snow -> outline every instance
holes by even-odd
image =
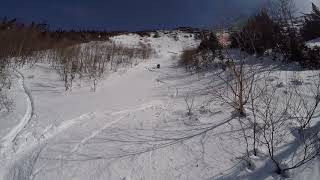
[[[305,13],[309,13],[312,9],[311,3],[313,3],[318,6],[319,5],[320,5],[319,1],[315,0],[294,0],[295,5],[296,7],[299,11],[300,14],[301,12],[301,11]]]
[[[96,92],[90,91],[90,86],[83,82],[75,82],[75,86],[72,91],[65,91],[63,84],[58,74],[45,62],[19,69],[17,76],[18,81],[12,91],[18,106],[12,114],[20,114],[19,122],[16,115],[7,115],[5,121],[16,120],[6,127],[9,131],[0,130],[1,145],[0,162],[0,179],[39,179],[43,180],[60,179],[75,179],[79,180],[91,179],[130,180],[151,179],[156,180],[219,179],[281,179],[273,171],[272,163],[262,154],[253,158],[256,169],[247,169],[240,157],[244,155],[244,145],[237,136],[239,128],[232,118],[232,110],[223,104],[217,102],[209,103],[211,86],[215,73],[208,73],[190,74],[182,68],[177,66],[177,58],[183,50],[198,45],[198,41],[182,32],[177,31],[165,35],[162,31],[159,38],[143,37],[133,34],[122,35],[111,38],[114,42],[128,46],[136,46],[141,42],[151,45],[157,53],[151,58],[141,62],[133,67],[108,74],[101,82]],[[318,179],[320,162],[316,161],[304,167],[308,170],[299,169],[293,173],[292,179]],[[194,113],[191,117],[187,116],[186,105],[184,99],[188,94],[195,97]],[[287,75],[293,72],[283,70],[275,70],[272,75],[276,80],[282,81],[285,86],[288,82]],[[307,72],[301,71],[301,78],[310,77],[315,72]],[[179,37],[177,42],[173,37],[173,33]],[[157,64],[161,65],[160,69],[155,68]],[[302,85],[308,84],[306,79]]]
[[[316,47],[320,47],[320,38],[319,38],[309,41],[306,43],[308,47],[312,47],[310,48]]]
[[[19,87],[23,92],[25,96],[26,106],[26,111],[24,115],[16,126],[12,128],[10,132],[9,132],[1,139],[2,145],[2,149],[0,150],[6,149],[13,148],[13,146],[12,142],[14,142],[16,138],[25,126],[27,125],[30,120],[32,116],[33,108],[31,95],[25,86],[24,80],[24,76],[17,70],[15,70],[15,73],[18,78],[18,82],[17,84]],[[7,120],[11,120],[9,117]],[[0,153],[4,153],[6,152],[2,152]],[[6,120],[6,118],[3,119]]]
[[[11,144],[10,143],[14,142],[16,138],[22,130],[28,123],[31,119],[33,111],[33,107],[31,95],[27,88],[25,86],[24,81],[24,77],[20,72],[16,70],[17,75],[19,78],[19,84],[22,90],[25,92],[26,96],[27,108],[25,114],[20,121],[20,123],[10,131],[7,135],[2,138],[3,143],[2,144],[3,149],[5,149],[11,146],[12,147],[14,146]]]

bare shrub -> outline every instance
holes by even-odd
[[[250,65],[245,65],[245,61],[246,57],[244,56],[237,62],[230,56],[229,57],[230,59],[226,63],[226,70],[216,75],[224,82],[225,87],[214,91],[214,96],[224,103],[228,104],[231,107],[241,116],[246,116],[245,109],[245,105],[248,103],[251,96],[253,84],[255,79],[256,72],[254,68],[249,66]]]
[[[305,88],[302,88],[294,84],[292,85],[290,89],[292,89],[293,93],[292,98],[293,98],[295,103],[290,104],[289,108],[288,110],[291,115],[295,122],[296,121],[299,126],[301,134],[305,129],[311,128],[310,127],[312,123],[312,120],[314,120],[315,115],[319,113],[320,93],[320,75],[318,75],[316,79],[314,79],[312,83],[308,84]],[[311,98],[309,98],[305,97],[305,93],[308,93]]]
[[[2,69],[1,67],[0,72],[0,111],[4,110],[8,111],[12,110],[13,104],[12,100],[8,98],[8,96],[6,94],[6,90],[10,89],[11,87],[12,81],[11,83],[11,78],[7,69],[6,68]]]
[[[197,49],[186,49],[188,50],[184,50],[180,58],[179,63],[180,65],[185,67],[188,70],[199,69],[199,63],[197,57],[198,59],[198,53]]]
[[[296,85],[289,86],[285,92],[282,87],[278,86],[279,83],[271,83],[267,81],[269,73],[265,72],[262,75],[254,73],[253,79],[249,78],[250,83],[246,85],[251,88],[246,99],[247,109],[245,116],[239,116],[238,120],[241,130],[239,135],[243,140],[246,145],[246,154],[244,159],[251,166],[250,153],[257,155],[257,151],[260,147],[267,149],[266,153],[275,166],[277,174],[285,175],[289,170],[297,168],[311,161],[319,156],[320,141],[319,136],[319,127],[312,122],[319,112],[320,79],[319,75],[307,88],[302,89]],[[232,98],[239,99],[240,96],[237,90],[231,90],[230,96],[224,88],[219,95],[224,102],[234,105],[229,102],[235,102]],[[289,153],[291,164],[284,166],[285,158],[281,156],[281,149],[285,146],[290,146],[295,153]],[[231,89],[241,85],[230,86],[230,79],[223,79],[226,86]],[[299,137],[294,134],[298,132]]]
[[[291,87],[285,92],[275,84],[269,84],[265,83],[262,87],[258,87],[260,93],[254,99],[252,105],[251,112],[254,118],[254,122],[258,126],[246,126],[246,142],[251,141],[257,142],[267,149],[267,154],[276,167],[276,172],[282,175],[286,174],[289,170],[297,168],[311,161],[319,155],[320,140],[319,137],[319,130],[317,126],[312,125],[311,121],[314,119],[318,111],[319,99],[319,92],[320,82],[318,77],[310,86],[308,91],[312,92],[311,97],[303,95],[307,91],[301,91],[296,87],[289,86]],[[291,155],[291,165],[283,166],[283,159],[279,155],[281,147],[295,144],[292,148],[296,152]],[[294,138],[292,143],[291,138],[295,131],[297,127],[298,136]],[[252,130],[255,136],[248,135]],[[252,148],[257,148],[254,143]],[[257,135],[261,138],[256,139]]]
[[[107,69],[108,63],[117,61],[116,66],[120,64],[129,63],[134,58],[148,59],[152,54],[152,50],[150,45],[141,44],[138,48],[126,48],[113,44],[113,48],[109,47],[100,48],[99,50],[93,49],[89,52],[81,51],[81,47],[76,45],[84,42],[88,42],[92,40],[109,40],[109,37],[121,33],[119,32],[81,31],[49,31],[48,25],[44,23],[26,25],[18,22],[14,19],[4,18],[0,23],[0,110],[12,107],[10,99],[6,95],[6,90],[11,88],[11,79],[9,75],[12,69],[26,65],[32,65],[40,60],[49,59],[50,64],[59,72],[64,82],[65,90],[71,90],[73,82],[78,75],[80,79],[89,75],[90,78],[93,82],[93,89],[95,90],[99,80]],[[47,49],[53,49],[51,52]]]
[[[5,92],[0,91],[0,113],[2,110],[11,111],[13,107],[13,101],[10,99],[8,97]]]
[[[71,46],[73,47],[63,48],[57,48],[56,51],[57,56],[59,63],[60,66],[58,68],[60,74],[64,82],[64,84],[66,91],[72,89],[72,84],[74,79],[77,72],[78,67],[78,63],[77,58],[79,54],[79,47],[77,46]]]
[[[257,110],[256,113],[260,123],[261,123],[262,134],[262,138],[261,143],[267,148],[269,157],[273,161],[279,171],[281,169],[281,165],[279,160],[275,156],[278,149],[284,141],[288,136],[290,132],[287,131],[288,127],[288,120],[289,120],[287,111],[288,103],[290,103],[290,99],[286,99],[285,102],[281,101],[283,94],[279,93],[276,87],[270,87],[265,88],[266,89],[260,98],[260,107],[256,107]]]
[[[136,58],[146,59],[150,58],[150,57],[153,53],[153,49],[152,49],[150,44],[139,43],[138,47],[135,49],[134,56]]]
[[[86,73],[91,81],[92,83],[92,88],[90,88],[94,91],[96,91],[99,82],[103,76],[107,68],[106,66],[107,64],[110,60],[109,56],[105,54],[107,52],[106,46],[100,45],[96,43],[95,43],[90,46],[87,46],[82,49],[81,55],[82,63],[84,63],[85,64],[81,66],[86,70],[82,73],[82,68],[79,73],[83,74]]]
[[[53,52],[49,52],[49,57],[51,60],[51,64],[53,68],[57,69],[61,76],[64,81],[65,86],[67,91],[72,88],[72,82],[77,78],[81,79],[86,78],[92,82],[91,90],[96,91],[98,85],[101,80],[107,71],[117,71],[118,68],[123,67],[132,66],[134,59],[147,59],[152,55],[153,51],[150,45],[140,44],[136,47],[127,47],[113,43],[109,43],[91,42],[91,43],[74,46],[63,48],[56,48]]]
[[[192,116],[193,115],[194,105],[194,101],[195,97],[193,96],[194,95],[188,94],[184,97],[185,105],[186,103],[187,114],[188,116]]]

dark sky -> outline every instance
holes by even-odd
[[[256,9],[266,3],[267,0],[1,0],[0,13],[0,17],[8,16],[9,17],[16,17],[20,20],[29,22],[33,20],[38,22],[44,20],[50,24],[52,28],[96,29],[115,30],[137,30],[159,28],[170,28],[182,26],[207,27],[229,21],[237,17],[247,15],[251,13]]]

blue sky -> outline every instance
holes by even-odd
[[[8,16],[9,17],[16,17],[22,21],[45,21],[49,23],[52,28],[83,29],[129,30],[137,30],[159,28],[171,28],[181,26],[208,27],[230,21],[238,17],[249,15],[259,8],[266,4],[267,0],[1,0],[0,13],[0,17]],[[296,0],[302,2],[310,0]]]

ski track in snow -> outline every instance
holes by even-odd
[[[26,129],[27,133],[23,131],[33,115],[34,107],[31,93],[25,85],[24,77],[19,71],[20,84],[27,97],[27,111],[24,117],[17,126],[4,138],[7,143],[5,150],[11,153],[6,153],[8,162],[4,162],[5,167],[0,169],[0,178],[11,180],[44,179],[114,179],[118,180],[153,179],[184,179],[193,173],[200,179],[204,177],[198,169],[192,167],[197,153],[197,144],[188,145],[184,144],[184,139],[175,142],[161,143],[166,137],[172,134],[173,138],[186,136],[185,132],[179,132],[179,126],[181,122],[177,122],[181,116],[175,116],[178,96],[183,96],[186,85],[177,85],[177,81],[180,75],[174,67],[176,60],[172,56],[178,56],[184,48],[194,46],[195,41],[190,39],[185,42],[176,41],[165,35],[162,39],[149,39],[154,48],[159,50],[159,57],[143,63],[132,70],[128,76],[112,78],[108,82],[114,83],[116,88],[105,88],[116,97],[109,102],[103,100],[105,96],[95,100],[105,103],[118,104],[107,108],[95,106],[91,108],[86,105],[81,110],[72,112],[72,108],[62,112],[62,116],[56,116],[52,114],[54,118],[50,119],[41,119],[42,126],[38,129]],[[53,163],[63,159],[64,153],[71,156],[84,153],[94,157],[96,155],[103,157],[104,153],[99,151],[104,151],[108,154],[115,153],[115,161],[108,163],[103,161],[74,164],[64,166],[61,160],[61,167]],[[113,134],[107,132],[114,127],[128,128],[129,132],[119,133],[120,141],[122,136],[133,138],[131,144],[129,138],[127,143],[113,144],[109,142],[95,145],[90,142],[101,135],[108,136],[112,139]],[[52,97],[47,98],[49,89],[42,88],[43,91],[34,91],[37,105],[42,105],[41,103],[50,101]],[[39,137],[33,136],[25,142],[18,141],[14,152],[7,150],[14,146],[15,139],[19,139],[19,135],[28,137],[29,133],[38,133]],[[124,35],[115,38],[129,44],[141,37]],[[44,84],[52,81],[47,74],[41,72],[38,83]],[[38,116],[42,109],[44,114],[51,113],[50,106],[40,107],[35,110]],[[72,92],[65,97],[70,101],[63,100],[58,103],[72,102],[73,95],[80,92]],[[227,122],[222,122],[211,128],[216,129]],[[129,154],[128,158],[120,158],[123,153]],[[87,97],[88,102],[89,106],[95,104]],[[157,63],[161,64],[161,69],[154,68]],[[146,129],[146,133],[137,131],[137,127],[141,130]],[[129,89],[133,86],[143,86],[140,88]],[[142,143],[146,137],[150,142]],[[114,111],[105,111],[105,109],[117,109]],[[134,84],[138,78],[142,78],[138,83]],[[125,84],[119,86],[115,81]],[[155,131],[150,133],[149,128]],[[43,157],[40,155],[44,149]],[[181,78],[186,78],[183,73]],[[88,167],[81,169],[83,165]],[[63,116],[67,113],[68,118]],[[59,143],[64,144],[59,147]],[[54,176],[50,176],[53,171]],[[121,103],[114,102],[119,100]],[[114,144],[118,147],[113,148]]]
[[[95,114],[96,118],[101,114],[100,116],[102,115],[105,117],[113,117],[118,115],[122,115],[120,117],[115,120],[108,122],[100,129],[91,133],[92,134],[88,136],[81,140],[80,143],[75,146],[71,151],[71,153],[74,153],[78,151],[80,147],[84,145],[86,142],[100,134],[102,131],[111,126],[117,123],[127,117],[131,114],[138,111],[144,110],[150,108],[155,107],[156,104],[163,104],[160,102],[156,102],[152,101],[152,102],[144,104],[139,107],[135,109],[132,109],[120,111],[109,113],[92,113]]]
[[[45,144],[49,143],[50,139],[62,134],[62,132],[72,127],[77,127],[76,124],[83,125],[91,119],[102,118],[108,118],[106,119],[116,118],[115,120],[104,123],[101,128],[96,129],[81,140],[71,149],[71,153],[75,153],[91,139],[98,135],[107,128],[115,124],[136,112],[143,111],[150,108],[161,107],[168,108],[167,106],[172,102],[172,95],[166,105],[163,101],[152,101],[138,105],[138,107],[112,112],[89,112],[72,119],[62,121],[59,125],[55,125],[54,123],[47,125],[42,132],[39,138],[30,141],[30,143],[15,144],[16,139],[21,135],[26,135],[30,132],[25,132],[21,133],[32,118],[34,111],[34,105],[31,93],[26,86],[25,83],[24,75],[17,70],[16,70],[21,88],[26,93],[27,110],[24,116],[20,121],[20,123],[3,138],[4,142],[3,154],[8,157],[5,159],[10,160],[5,164],[5,168],[0,170],[5,172],[1,175],[7,179],[18,178],[27,179],[33,176],[33,173],[38,173],[38,170],[32,172],[36,162],[33,158],[33,151],[37,151],[37,148]],[[10,149],[17,149],[11,152]],[[19,173],[20,171],[25,173]],[[130,179],[130,176],[126,177]],[[168,88],[168,90],[172,88]],[[18,157],[14,156],[18,155]]]
[[[48,89],[44,89],[40,94],[34,94],[37,114],[41,112],[46,115],[39,129],[29,129],[28,123],[31,123],[35,108],[32,96],[25,83],[25,76],[16,69],[20,88],[25,92],[27,109],[19,124],[10,131],[2,140],[2,147],[0,151],[0,157],[5,160],[0,162],[0,178],[5,180],[54,179],[96,179],[125,180],[152,179],[156,180],[169,179],[185,180],[190,179],[218,179],[213,175],[217,174],[224,179],[225,175],[230,172],[236,174],[243,173],[236,168],[230,168],[230,163],[241,147],[236,139],[236,143],[225,136],[221,137],[217,135],[233,131],[232,118],[228,117],[228,110],[213,115],[209,113],[205,122],[195,119],[195,127],[187,134],[184,129],[188,130],[192,128],[184,122],[185,105],[181,97],[191,90],[201,88],[200,79],[195,80],[175,69],[174,57],[179,55],[185,47],[195,47],[195,41],[188,42],[171,41],[168,35],[160,39],[145,38],[159,51],[158,57],[138,66],[127,76],[111,78],[106,83],[112,82],[102,92],[111,93],[114,99],[99,92],[90,96],[83,97],[85,109],[79,108],[73,112],[72,107],[63,111],[61,116],[55,116],[49,109],[52,104],[82,102],[71,99],[81,97],[77,91],[69,94],[53,94],[61,98],[57,102],[50,104],[48,95]],[[82,155],[96,157],[103,157],[104,153],[112,158],[108,159],[98,158],[102,161],[93,162],[80,159],[81,163],[76,162],[63,162],[63,155],[72,156]],[[124,42],[128,45],[137,43],[135,41],[143,38],[133,35],[123,35],[115,37],[115,41]],[[38,83],[48,83],[48,74],[43,73]],[[20,137],[27,137],[32,133],[39,133],[25,142],[20,142]],[[111,139],[102,142],[98,141],[100,135]],[[161,62],[161,69],[156,69],[154,65]],[[43,102],[50,105],[39,110]],[[136,79],[148,77],[135,84]],[[66,106],[62,106],[55,113],[60,112]],[[119,137],[119,143],[111,141]],[[136,88],[129,89],[133,86],[142,86],[142,88]],[[100,101],[104,103],[94,103],[90,101]],[[99,98],[94,100],[95,94]],[[104,107],[108,103],[113,105]],[[194,120],[189,117],[190,122]],[[56,88],[53,82],[52,87]],[[112,89],[111,85],[117,88]],[[116,103],[124,100],[125,102]]]
[[[67,120],[63,122],[59,125],[57,126],[51,125],[47,128],[46,129],[42,135],[42,139],[39,142],[39,143],[44,142],[58,134],[67,129],[71,127],[77,123],[83,120],[88,119],[94,117],[94,113],[86,113],[76,118],[70,119],[72,120]]]
[[[2,147],[1,154],[2,154],[7,151],[13,150],[13,149],[15,145],[16,138],[18,137],[20,133],[26,126],[30,121],[33,115],[34,106],[33,104],[33,100],[30,92],[26,86],[25,83],[25,79],[22,73],[17,70],[15,70],[16,73],[19,78],[19,82],[21,89],[25,92],[26,100],[27,107],[26,112],[22,119],[21,119],[19,124],[10,131],[7,135],[2,138],[3,144],[2,142]]]

